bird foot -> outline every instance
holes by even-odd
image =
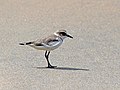
[[[57,66],[48,65],[47,69],[48,68],[56,68]]]

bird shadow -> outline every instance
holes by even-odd
[[[79,70],[84,71],[89,71],[89,69],[85,69],[77,68],[65,67],[57,67],[53,68],[43,67],[35,67],[33,68],[42,69],[47,69],[60,70],[68,70],[75,71]]]

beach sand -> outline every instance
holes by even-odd
[[[0,90],[120,90],[120,29],[120,0],[0,0],[0,61]],[[66,39],[61,47],[51,52],[50,58],[50,62],[54,65],[59,66],[55,69],[50,69],[46,68],[47,63],[44,57],[44,51],[38,51],[30,47],[26,46],[19,46],[19,42],[31,41],[49,35],[60,29],[66,29],[68,33],[69,33],[75,38],[71,39]]]

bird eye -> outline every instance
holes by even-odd
[[[60,36],[61,35],[65,36],[67,34],[64,32],[60,32]]]

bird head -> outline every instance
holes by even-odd
[[[60,30],[54,33],[54,34],[62,38],[63,39],[68,38],[66,37],[73,38],[71,35],[67,34],[66,30]]]

